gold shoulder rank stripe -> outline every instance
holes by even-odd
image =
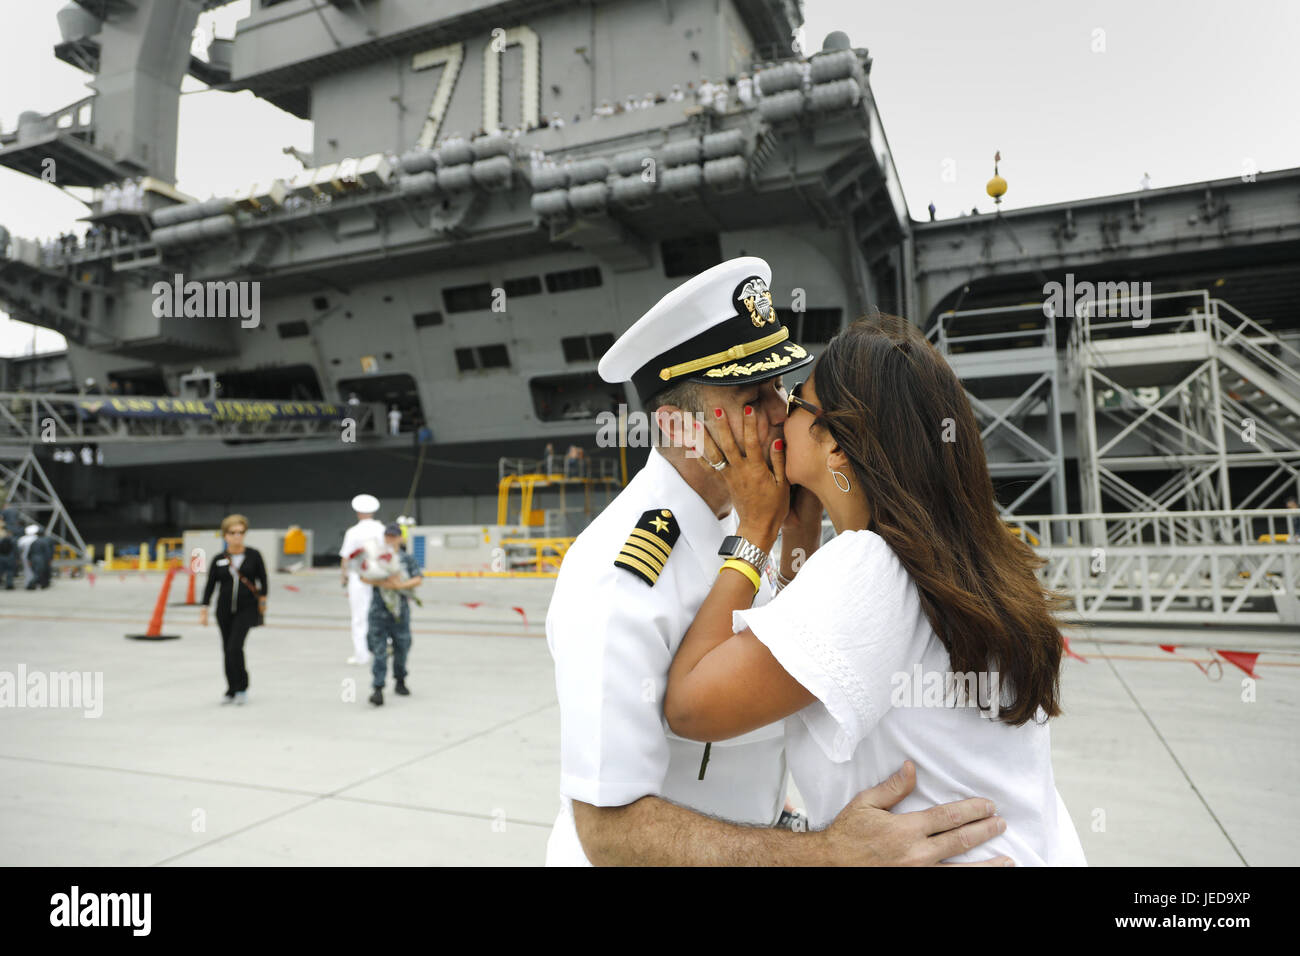
[[[639,528],[634,528],[628,542],[630,544],[646,542],[640,546],[661,554],[663,559],[667,559],[671,551],[671,546],[664,543],[662,539]]]
[[[636,558],[656,569],[657,571],[661,571],[667,560],[666,556],[652,548],[637,544],[630,540],[622,546],[620,554]]]
[[[644,513],[631,532],[614,560],[614,565],[628,571],[653,586],[663,571],[680,532],[679,525],[669,509],[653,509]]]

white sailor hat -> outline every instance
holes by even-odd
[[[371,495],[367,494],[361,494],[354,497],[351,502],[352,509],[356,512],[362,514],[374,514],[378,512],[380,505],[378,499]]]
[[[617,340],[603,356],[598,367],[601,377],[612,384],[631,380],[643,402],[664,388],[683,381],[724,386],[752,384],[809,364],[814,358],[805,348],[791,340],[774,307],[769,287],[772,269],[764,259],[750,256],[731,259],[705,271],[668,293]]]

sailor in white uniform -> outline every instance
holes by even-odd
[[[374,518],[379,509],[379,501],[373,495],[361,494],[352,499],[351,506],[357,517],[357,523],[347,530],[340,551],[341,565],[344,573],[351,613],[351,628],[354,651],[346,663],[368,665],[371,659],[367,642],[368,616],[373,587],[362,582],[350,556],[362,549],[367,541],[373,538],[382,540],[385,526]]]
[[[547,865],[587,865],[571,805],[574,800],[598,807],[620,807],[650,795],[734,822],[772,827],[783,814],[786,786],[782,727],[776,724],[710,747],[706,762],[704,745],[673,736],[663,720],[662,698],[671,659],[724,561],[719,549],[735,530],[735,516],[725,498],[711,506],[673,464],[684,461],[686,474],[711,478],[686,448],[652,449],[646,466],[583,533],[566,553],[547,617],[547,640],[554,658],[561,715],[561,809],[548,845]],[[668,294],[610,348],[598,366],[606,382],[632,381],[650,414],[663,403],[664,390],[688,381],[707,401],[731,401],[740,415],[747,400],[775,435],[784,419],[785,401],[777,386],[782,374],[810,363],[813,356],[790,340],[771,303],[769,266],[761,259],[744,256],[711,269]],[[757,604],[765,604],[775,592],[775,569],[765,561]]]

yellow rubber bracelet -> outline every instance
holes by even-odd
[[[739,559],[733,558],[723,562],[722,569],[730,568],[743,574],[750,582],[753,586],[756,593],[760,590],[760,578],[758,573],[751,565]]]

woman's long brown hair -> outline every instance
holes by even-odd
[[[818,418],[847,456],[871,513],[870,529],[882,537],[901,561],[918,589],[922,607],[958,673],[996,671],[1001,689],[1013,696],[1013,704],[1000,708],[999,718],[1016,727],[1035,718],[1040,707],[1047,717],[1059,716],[1059,676],[1063,642],[1055,611],[1061,600],[1042,585],[1035,572],[1044,563],[1027,544],[1012,535],[998,514],[980,432],[964,389],[950,366],[914,325],[896,316],[881,315],[856,321],[831,340],[815,367],[815,391],[824,414]]]

